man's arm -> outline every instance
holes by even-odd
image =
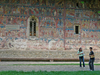
[[[94,56],[94,52],[93,52],[88,56],[91,58],[95,57]]]
[[[90,58],[94,57],[94,53],[93,55],[89,55],[89,57],[92,57]]]

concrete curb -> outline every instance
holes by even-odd
[[[9,64],[7,65],[12,64],[31,64],[29,65],[34,64],[79,64],[79,62],[0,62],[0,65],[4,65],[4,64],[6,65]],[[95,63],[94,61],[94,64],[100,64],[100,62],[96,63],[98,62]],[[88,64],[88,62],[85,62],[85,64]]]

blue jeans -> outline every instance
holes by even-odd
[[[90,58],[89,62],[89,66],[90,70],[93,70],[94,72],[94,62],[95,58]]]
[[[83,67],[85,67],[84,58],[84,56],[80,56],[82,57],[79,57],[80,63],[80,67],[82,67],[81,62],[82,60],[83,62]]]

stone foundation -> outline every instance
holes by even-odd
[[[23,50],[25,51],[20,50],[14,51],[16,50],[0,50],[0,58],[52,58],[63,59],[67,58],[65,59],[78,59],[77,51],[73,51],[71,50],[72,51],[66,50],[61,50],[63,51],[57,50]],[[96,59],[96,62],[100,62],[100,57],[99,59],[100,53],[100,51],[96,51],[98,50],[94,51]],[[84,54],[85,52],[85,57],[83,58],[88,59],[89,59],[89,49],[87,52],[85,49]]]

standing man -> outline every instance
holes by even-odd
[[[90,51],[89,56],[90,57],[89,64],[90,71],[94,71],[94,62],[95,58],[94,53],[92,50],[92,47],[90,47]]]

